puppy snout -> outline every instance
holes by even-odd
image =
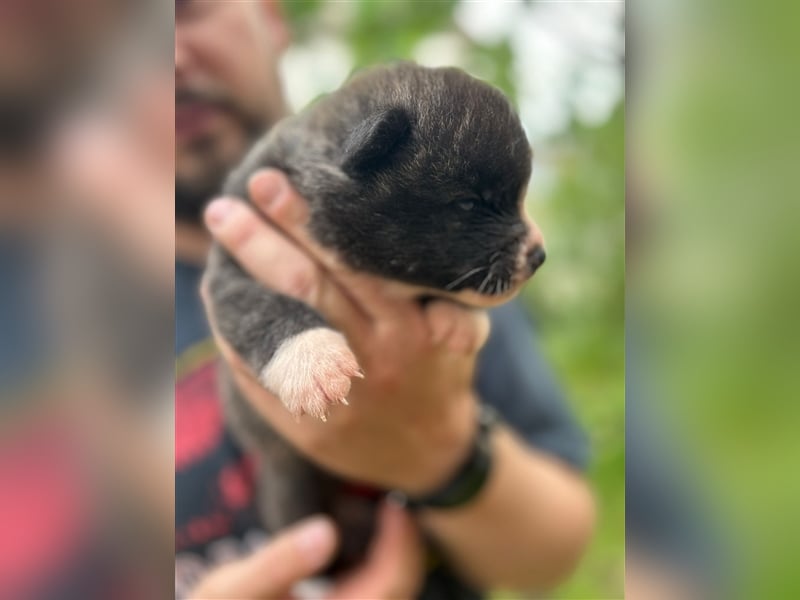
[[[526,257],[526,264],[531,274],[532,274],[545,262],[546,254],[544,247],[539,244],[528,251]]]

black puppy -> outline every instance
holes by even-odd
[[[544,260],[540,233],[524,213],[523,198],[531,170],[531,151],[517,114],[501,92],[455,68],[429,69],[405,62],[364,71],[296,116],[281,121],[257,144],[226,184],[225,195],[248,199],[247,180],[260,167],[280,168],[310,205],[310,234],[352,268],[406,284],[415,297],[443,296],[471,306],[486,307],[507,301]],[[332,406],[346,402],[352,378],[362,374],[345,338],[307,304],[266,289],[249,277],[223,249],[216,245],[209,261],[207,281],[218,329],[268,389],[297,417],[306,414],[324,419]],[[264,476],[270,478],[261,501],[268,527],[277,529],[316,510],[333,510],[320,487],[326,477],[291,450],[234,390],[229,390],[229,413],[234,424],[262,456]]]

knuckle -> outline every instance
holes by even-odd
[[[369,376],[373,384],[375,385],[385,392],[392,392],[398,389],[402,382],[402,376],[398,369],[386,367],[379,367],[370,371]]]
[[[303,270],[296,270],[288,274],[284,288],[285,293],[293,297],[306,301],[313,300],[315,285],[313,275],[307,271]]]
[[[453,338],[453,342],[457,350],[467,353],[472,353],[480,349],[486,341],[488,337],[489,323],[488,315],[482,311],[475,311],[464,315],[457,323],[456,329]]]
[[[307,212],[305,202],[300,196],[288,186],[269,206],[266,212],[271,219],[285,227],[290,227],[303,224],[306,220]]]
[[[259,223],[248,211],[240,209],[231,221],[230,225],[222,232],[221,241],[233,252],[240,251],[246,246],[256,233]]]

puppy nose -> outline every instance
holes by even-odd
[[[532,275],[545,261],[546,257],[546,253],[543,247],[538,245],[527,252],[527,264]]]

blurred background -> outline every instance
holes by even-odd
[[[534,150],[534,167],[528,198],[529,210],[544,232],[548,251],[547,264],[527,287],[524,299],[533,316],[538,337],[574,409],[591,438],[592,457],[589,477],[598,497],[598,530],[585,559],[571,581],[557,591],[557,598],[620,598],[623,594],[624,558],[624,283],[625,261],[624,102],[624,6],[622,2],[581,3],[575,2],[444,2],[287,2],[283,5],[294,38],[281,67],[291,108],[298,110],[319,95],[337,89],[355,68],[395,59],[410,59],[428,66],[456,66],[501,88],[516,104]]]
[[[800,455],[798,385],[800,346],[797,261],[800,251],[797,169],[798,152],[797,7],[787,4],[647,2],[637,3],[628,13],[628,143],[627,330],[638,339],[629,345],[628,373],[638,361],[639,388],[646,390],[634,404],[649,412],[651,439],[659,438],[683,469],[692,508],[700,514],[701,529],[716,528],[708,555],[717,565],[704,571],[731,598],[791,598],[800,594],[800,575],[795,564],[800,527],[797,511],[800,494],[797,464]],[[631,418],[632,394],[628,388],[628,430],[633,433],[643,428]],[[675,486],[663,488],[662,496],[677,504]],[[628,445],[628,460],[637,453]]]
[[[0,598],[157,598],[173,588],[173,373],[172,350],[174,225],[173,176],[174,87],[172,74],[173,6],[160,0],[121,2],[114,0],[5,0],[0,3],[0,531]]]

